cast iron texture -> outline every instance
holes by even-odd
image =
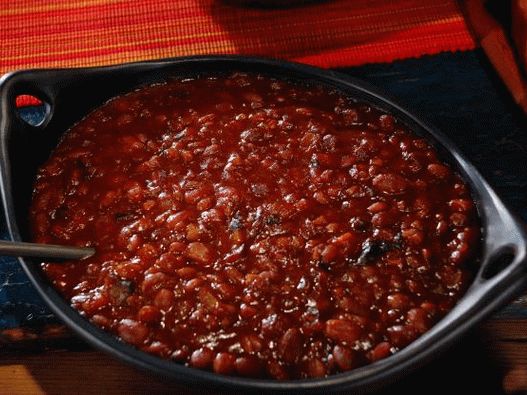
[[[478,172],[446,137],[392,101],[376,89],[363,82],[340,74],[303,65],[267,59],[230,56],[203,56],[137,63],[101,68],[58,70],[34,70],[11,73],[0,78],[0,190],[10,237],[14,240],[28,240],[28,210],[36,170],[47,158],[65,131],[89,112],[110,98],[140,86],[162,81],[171,76],[194,75],[198,73],[245,71],[264,73],[281,78],[320,83],[339,89],[351,97],[368,103],[393,114],[417,134],[424,136],[471,186],[482,224],[483,237],[480,258],[480,268],[470,288],[452,311],[429,331],[407,347],[389,358],[355,370],[321,379],[290,381],[261,380],[224,376],[183,366],[142,352],[94,326],[81,316],[56,292],[40,270],[38,262],[19,258],[20,263],[36,288],[54,313],[89,343],[131,364],[186,383],[241,390],[268,391],[289,393],[325,392],[341,390],[371,391],[384,385],[422,365],[458,338],[471,327],[523,290],[527,285],[527,236],[523,226],[505,206]],[[15,98],[21,94],[32,94],[43,99],[47,104],[48,115],[42,123],[35,127],[23,122],[15,109]]]

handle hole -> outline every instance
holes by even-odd
[[[482,279],[488,280],[492,278],[504,270],[513,262],[515,258],[515,254],[510,250],[506,250],[504,251],[498,252],[495,256],[491,257],[489,261],[486,265],[482,273]]]
[[[17,114],[21,120],[33,127],[41,127],[48,123],[51,118],[51,107],[48,102],[41,98],[31,94],[19,94],[15,100]]]

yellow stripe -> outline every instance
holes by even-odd
[[[58,60],[34,62],[29,62],[23,67],[28,68],[43,67],[41,68],[60,67],[83,67],[107,65],[133,61],[150,60],[161,58],[179,56],[216,53],[230,53],[232,54],[237,52],[236,46],[230,45],[209,45],[209,43],[203,43],[203,45],[198,46],[191,52],[188,51],[189,47],[185,45],[183,46],[163,48],[154,51],[150,50],[132,51],[125,51],[117,53],[91,56],[88,58],[77,58],[65,60]],[[3,72],[8,71],[6,68]]]
[[[73,1],[66,1],[61,4],[54,3],[38,4],[27,6],[18,7],[16,6],[9,6],[9,8],[0,10],[0,16],[17,15],[36,12],[45,12],[61,10],[74,9],[80,9],[97,5],[104,4],[109,4],[113,3],[118,4],[128,0],[85,0],[81,2]]]
[[[407,8],[401,8],[387,11],[380,8],[379,11],[363,14],[360,8],[355,9],[359,12],[350,12],[350,8],[349,3],[329,5],[323,13],[327,15],[330,12],[347,15],[342,18],[332,18],[332,22],[342,20],[354,20],[394,16],[402,14],[419,19],[414,13],[420,11],[427,11],[430,16],[432,10],[442,8],[447,8],[445,11],[453,12],[459,15],[459,11],[452,2],[447,1],[440,4],[428,4]],[[127,0],[85,0],[82,6],[72,0],[61,6],[56,4],[41,6],[25,7],[20,9],[21,13],[15,8],[0,10],[0,16],[5,15],[22,14],[27,12],[61,10],[78,8],[79,12],[83,8],[101,4],[120,3],[127,2]],[[264,13],[249,10],[245,12],[236,11],[229,21],[237,22],[239,16],[243,16],[247,18],[265,19],[265,16],[272,20],[283,19],[290,18],[290,11],[277,10],[272,13]],[[177,7],[167,2],[162,4],[168,6],[167,9],[177,9]],[[220,11],[232,13],[232,9],[224,6]],[[313,15],[310,11],[305,11],[306,16],[316,17],[320,15]],[[160,7],[156,7],[155,12],[161,11]],[[145,7],[142,12],[149,10],[149,8]],[[121,9],[124,12],[131,9]],[[190,6],[184,8],[195,8]],[[295,18],[299,15],[297,11]],[[140,10],[143,7],[139,6]],[[194,19],[194,16],[189,17]],[[299,18],[304,20],[306,18]],[[226,13],[227,19],[229,19]]]
[[[84,59],[80,58],[63,61],[46,61],[29,63],[26,67],[74,67],[97,66],[108,65],[126,62],[157,59],[156,58],[214,53],[240,53],[240,49],[233,45],[215,44],[214,46],[206,42],[197,46],[191,54],[187,50],[189,46],[185,45],[176,47],[162,48],[153,52],[151,50],[133,51],[126,51],[118,53],[95,56]],[[382,43],[381,47],[390,47],[404,43],[411,45],[418,43],[422,43],[436,39],[437,35],[429,35],[421,37],[395,41],[387,43]],[[380,43],[371,43],[349,48],[342,48],[343,55],[354,56],[353,54],[365,47],[375,47]],[[442,37],[462,38],[466,34],[454,33],[442,34]],[[380,47],[378,52],[382,52],[385,50]],[[280,54],[280,57],[286,57],[285,54]]]
[[[45,50],[55,48],[58,40],[62,41],[62,45],[75,45],[77,50],[81,49],[100,48],[87,45],[91,42],[98,44],[110,38],[123,39],[118,35],[129,37],[158,28],[157,36],[161,33],[172,36],[187,27],[195,26],[196,20],[186,23],[180,23],[184,21],[168,21],[146,25],[129,25],[124,31],[122,27],[114,26],[107,29],[103,28],[97,30],[81,32],[72,32],[44,35],[40,35],[36,37],[29,36],[22,42],[18,39],[4,39],[4,51],[8,52],[10,44],[17,52],[28,49],[37,50]],[[349,39],[358,38],[373,33],[388,33],[413,27],[420,25],[424,26],[437,25],[463,20],[459,15],[419,24],[412,22],[399,25],[395,24],[390,26],[381,25],[377,26],[354,28],[350,25],[344,25],[335,27],[341,32],[337,35],[342,38],[347,37],[342,33],[349,34]],[[190,35],[181,35],[180,39],[203,37],[221,36],[228,33],[224,31],[209,32],[197,32]],[[312,37],[318,41],[330,38],[336,38],[334,33],[330,32],[323,37]],[[245,34],[261,33],[266,28],[257,28],[242,32]],[[129,45],[138,45],[151,41],[128,42]],[[306,36],[293,35],[288,38],[297,37],[301,38]],[[82,48],[77,47],[82,40]],[[124,44],[114,43],[114,47]],[[287,42],[287,38],[279,43]],[[304,32],[308,35],[314,32]],[[291,26],[287,26],[288,31]]]
[[[116,34],[121,33],[129,35],[128,33],[135,33],[143,31],[149,31],[155,29],[167,28],[174,29],[167,32],[173,37],[176,30],[185,30],[185,28],[195,26],[196,20],[190,21],[187,23],[181,23],[181,20],[173,20],[145,25],[141,24],[131,25],[125,27],[121,26],[112,26],[100,28],[93,30],[65,32],[56,34],[54,33],[43,35],[37,31],[33,32],[38,36],[26,35],[22,43],[20,38],[9,38],[2,41],[5,50],[9,50],[9,45],[17,48],[34,48],[38,43],[47,44],[52,47],[56,47],[56,40],[62,40],[62,46],[67,39],[78,39],[102,37],[107,40],[109,36],[113,39]],[[78,46],[81,40],[72,43]],[[55,42],[50,42],[50,40],[55,40]]]
[[[123,43],[114,44],[101,46],[94,48],[79,48],[72,50],[57,51],[39,52],[35,52],[30,55],[34,57],[37,56],[63,55],[67,54],[87,52],[95,50],[114,49],[118,49],[123,47]],[[173,41],[174,40],[173,36],[168,38],[165,38],[147,41],[140,41],[132,43],[128,43],[124,46],[128,47],[136,45],[140,45]],[[179,39],[189,39],[201,37],[209,37],[218,36],[225,33],[223,32],[209,32],[211,33],[197,34],[185,35],[180,37]],[[28,56],[2,56],[2,60],[10,60],[21,59]]]
[[[281,42],[279,46],[273,45],[267,46],[265,42],[258,46],[251,43],[240,43],[227,39],[214,42],[192,43],[183,43],[173,46],[146,49],[136,48],[116,51],[115,54],[95,55],[86,56],[82,53],[93,51],[115,48],[122,48],[122,44],[116,45],[109,45],[91,48],[73,48],[69,50],[60,51],[34,52],[32,57],[56,55],[78,54],[76,63],[80,65],[89,65],[92,58],[102,56],[115,57],[119,58],[123,53],[136,54],[136,56],[147,55],[150,57],[160,57],[158,54],[166,51],[177,56],[188,55],[198,53],[207,53],[200,49],[204,47],[220,49],[228,48],[233,49],[232,53],[239,52],[248,52],[266,54],[273,54],[288,57],[307,56],[305,47],[300,47],[289,45],[299,40],[295,36]],[[309,52],[318,51],[330,50],[322,39],[322,44],[318,46],[316,42],[310,44]],[[3,57],[7,61],[12,61],[26,59],[28,64],[31,64],[31,59],[26,54]],[[156,40],[144,41],[139,44],[131,44],[136,45],[169,42],[172,38],[165,38]],[[382,46],[387,44],[381,42],[377,42],[369,44],[358,42],[349,45],[366,46]],[[346,39],[347,35],[345,33],[331,36],[334,41],[340,41]],[[61,64],[75,60],[69,59],[65,60],[57,59],[57,64]],[[403,43],[409,40],[394,40],[395,43]],[[445,33],[440,36],[445,37],[451,36]],[[44,61],[44,63],[53,63],[56,61]],[[212,33],[208,37],[218,34]],[[186,36],[190,38],[194,36]]]

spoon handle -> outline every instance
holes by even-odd
[[[19,242],[0,240],[0,255],[14,256],[33,257],[58,259],[71,260],[81,260],[92,256],[95,252],[94,248],[77,247],[57,245]]]

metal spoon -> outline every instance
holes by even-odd
[[[95,254],[95,248],[77,247],[46,244],[29,243],[0,240],[0,255],[15,256],[33,257],[72,260],[83,260]]]

